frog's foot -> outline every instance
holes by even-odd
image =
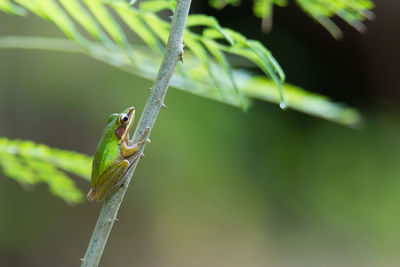
[[[143,143],[151,143],[151,140],[148,138],[142,141],[140,142]]]
[[[139,146],[140,145],[144,143],[151,143],[151,140],[147,138],[144,138],[140,140],[135,143],[135,145]]]
[[[120,147],[120,151],[122,158],[126,158],[131,156],[137,152],[139,151],[140,147],[143,143],[149,143],[152,141],[146,137],[148,136],[150,129],[150,127],[146,127],[145,131],[143,132],[139,138],[139,140],[132,144],[131,145],[126,143],[126,142],[121,143]]]
[[[150,130],[150,127],[146,127],[144,131],[141,135],[139,139],[140,140],[135,143],[139,145],[141,144],[146,143],[151,143],[151,141],[148,137],[147,139],[147,136]]]

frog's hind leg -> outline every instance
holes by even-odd
[[[134,156],[131,163],[129,163],[129,165],[125,171],[125,173],[124,174],[128,172],[129,170],[134,164],[137,159],[143,155],[144,154],[138,154]],[[123,184],[126,179],[126,176],[124,179],[120,179],[120,181],[116,184],[115,185],[115,191],[118,187],[123,186]]]
[[[131,165],[128,160],[122,160],[115,163],[108,167],[99,178],[96,186],[92,187],[87,196],[89,201],[97,200],[101,200],[108,195],[117,189],[122,183],[124,179],[121,179],[127,170]]]

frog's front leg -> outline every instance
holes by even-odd
[[[124,180],[122,178],[128,168],[132,164],[127,160],[122,160],[113,164],[104,171],[100,176],[96,185],[90,189],[89,193],[88,193],[87,197],[89,201],[97,200],[101,200],[108,195],[114,191],[122,184]]]
[[[150,139],[146,138],[148,131],[149,133],[149,128],[146,128],[142,135],[141,134],[140,140],[132,145],[128,145],[128,140],[124,142],[121,142],[120,147],[120,153],[122,158],[126,158],[129,157],[138,151],[140,147],[143,143],[149,143],[151,142]]]

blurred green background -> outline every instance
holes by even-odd
[[[274,13],[274,30],[268,35],[261,35],[259,20],[253,17],[249,3],[219,11],[212,10],[206,3],[194,1],[193,11],[214,15],[226,26],[234,28],[249,37],[261,40],[274,54],[286,72],[289,81],[311,91],[331,96],[334,100],[348,103],[360,109],[365,117],[364,127],[357,131],[291,111],[282,111],[275,105],[256,100],[248,113],[223,104],[171,89],[165,99],[169,110],[161,112],[151,136],[152,143],[146,147],[146,157],[140,163],[106,247],[100,266],[377,266],[400,266],[400,230],[400,143],[398,54],[400,20],[396,12],[400,7],[400,3],[386,0],[377,2],[377,20],[367,24],[369,32],[362,35],[338,20],[346,38],[338,42],[292,4]],[[92,154],[109,115],[134,104],[139,114],[143,108],[152,82],[138,78],[82,56],[36,51],[1,50],[0,55],[0,136],[32,140],[54,147]],[[0,173],[0,266],[78,266],[88,244],[101,204],[85,203],[71,207],[49,193],[45,185],[25,188]],[[29,35],[62,36],[54,26],[31,16],[25,19],[0,14],[0,35]],[[84,192],[90,188],[87,181],[75,178],[77,184]]]

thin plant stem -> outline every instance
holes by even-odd
[[[191,0],[178,0],[172,20],[171,29],[164,57],[150,94],[150,96],[145,106],[132,140],[137,141],[149,127],[148,136],[160,111],[164,104],[164,99],[167,92],[169,82],[173,74],[176,65],[183,55],[183,47],[182,42],[184,30],[191,2]],[[136,160],[133,165],[126,174],[126,179],[122,186],[113,194],[107,197],[103,205],[85,255],[82,261],[81,267],[93,267],[98,266],[110,233],[120,206],[139,160]],[[140,148],[139,153],[143,153],[145,143]]]

